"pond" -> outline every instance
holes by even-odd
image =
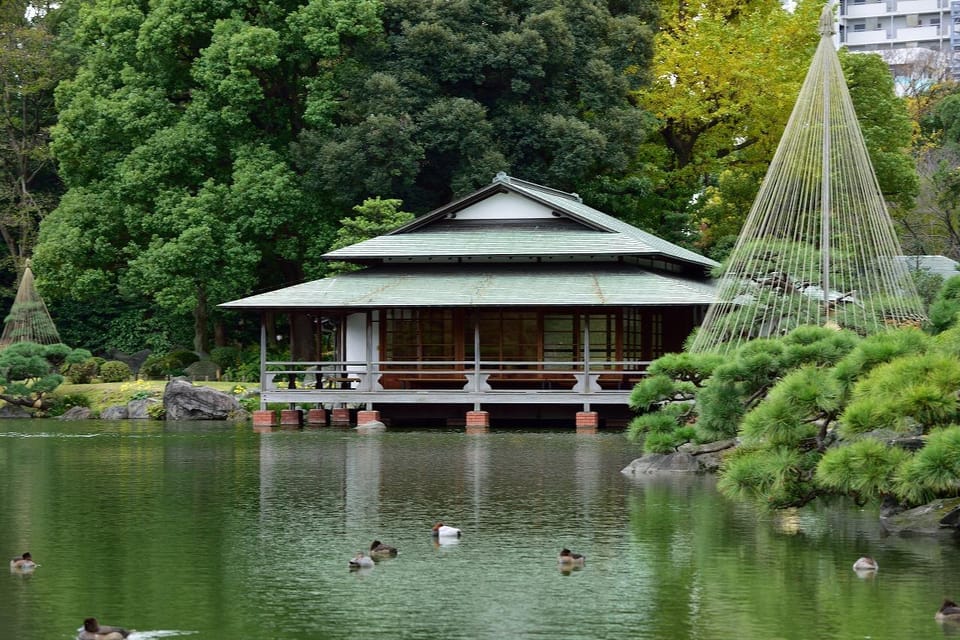
[[[199,640],[387,638],[610,638],[689,639],[930,638],[954,633],[933,620],[942,598],[960,595],[960,555],[954,542],[882,536],[876,511],[839,503],[776,516],[719,497],[711,478],[632,479],[619,473],[638,453],[621,434],[576,435],[571,432],[499,431],[471,436],[455,430],[417,430],[362,435],[349,429],[255,434],[248,425],[202,423],[7,421],[0,423],[0,550],[11,557],[30,550],[40,566],[29,575],[11,574],[0,581],[0,636],[28,640],[72,639],[85,616],[137,629],[134,638],[189,637]],[[348,571],[348,560],[375,538],[400,548],[399,555],[360,572]],[[456,544],[435,544],[430,528],[439,519],[464,531]],[[563,546],[588,557],[582,569],[563,573],[555,559]],[[871,578],[859,578],[850,567],[860,554],[877,557],[881,570]]]

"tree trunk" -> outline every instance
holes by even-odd
[[[208,326],[209,312],[205,289],[199,286],[197,293],[197,302],[194,309],[194,325],[195,329],[194,342],[194,351],[202,358],[207,355],[208,335]]]

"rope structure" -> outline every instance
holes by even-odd
[[[28,263],[25,269],[14,301],[9,314],[5,319],[3,332],[0,338],[0,348],[4,347],[17,342],[32,342],[40,344],[55,344],[60,342],[59,335],[44,302],[37,292],[34,285],[34,277]]]
[[[833,10],[828,4],[820,20],[821,40],[776,152],[719,283],[717,303],[712,304],[689,349],[693,352],[727,351],[752,338],[781,336],[802,324],[845,327],[866,335],[894,326],[919,325],[924,321],[923,306],[907,267],[894,258],[902,253],[874,172],[832,41]]]

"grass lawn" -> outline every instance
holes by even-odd
[[[82,395],[88,398],[90,408],[95,412],[100,412],[107,407],[125,404],[135,396],[142,397],[145,392],[151,397],[161,398],[167,381],[163,380],[139,380],[119,383],[62,384],[50,395],[59,397],[76,394]],[[211,381],[207,382],[196,382],[196,386],[205,386],[226,392],[231,392],[233,388],[239,384],[249,389],[256,387],[257,383],[245,383]]]

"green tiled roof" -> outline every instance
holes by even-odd
[[[582,203],[577,196],[504,176],[499,176],[492,185],[424,216],[393,232],[328,253],[325,257],[330,259],[367,261],[383,259],[444,259],[457,258],[466,260],[545,257],[553,259],[592,257],[615,260],[619,257],[661,259],[709,268],[718,264],[712,260],[643,231]],[[475,202],[505,190],[512,191],[538,202],[562,215],[566,220],[578,223],[562,228],[553,228],[546,222],[542,230],[506,223],[489,225],[485,228],[468,224],[445,225],[439,224],[448,214],[468,207]]]
[[[280,289],[219,305],[228,309],[421,307],[586,306],[659,306],[709,304],[714,301],[715,289],[710,283],[632,266],[585,263],[575,264],[539,264],[533,269],[518,269],[516,265],[487,264],[419,265],[376,267]]]

